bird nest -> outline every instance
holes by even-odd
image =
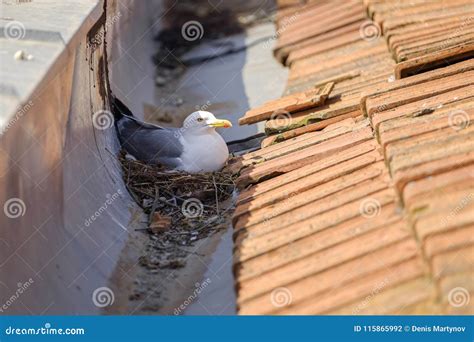
[[[233,206],[228,201],[235,189],[234,176],[227,172],[220,172],[193,174],[182,172],[171,172],[158,165],[148,165],[143,162],[126,158],[124,153],[121,153],[119,158],[121,162],[126,185],[130,193],[149,217],[147,230],[150,234],[154,242],[149,248],[153,248],[154,261],[143,256],[141,262],[146,266],[150,267],[150,263],[159,268],[167,267],[174,268],[183,266],[180,260],[190,252],[184,248],[188,246],[192,246],[196,241],[206,237],[222,228]]]

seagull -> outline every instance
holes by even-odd
[[[115,98],[113,102],[113,110],[119,118],[116,122],[119,138],[124,149],[135,158],[149,164],[161,164],[172,170],[193,173],[210,172],[219,171],[225,164],[230,154],[226,143],[220,134],[216,132],[216,128],[228,128],[233,126],[230,121],[217,119],[212,113],[200,110],[192,113],[185,119],[181,128],[166,128],[137,120],[128,108],[119,100]]]

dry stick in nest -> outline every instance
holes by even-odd
[[[123,166],[124,175],[127,181],[127,186],[133,196],[137,202],[150,216],[148,224],[150,224],[154,213],[158,208],[160,201],[164,206],[163,211],[174,218],[174,223],[180,225],[184,223],[188,226],[187,218],[183,215],[179,215],[173,208],[177,207],[177,200],[183,201],[187,198],[196,197],[212,192],[214,193],[214,205],[210,205],[208,198],[204,197],[202,202],[203,208],[209,208],[202,212],[205,216],[198,219],[201,223],[198,230],[199,232],[215,220],[209,220],[214,215],[213,208],[218,216],[220,211],[219,204],[219,200],[224,200],[231,195],[235,186],[233,175],[224,172],[195,174],[189,174],[182,172],[164,172],[163,168],[159,166],[147,165],[139,161],[131,160],[126,159],[122,153],[120,160]],[[152,200],[151,210],[144,204]]]

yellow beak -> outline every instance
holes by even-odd
[[[230,121],[226,120],[221,120],[217,119],[208,125],[218,128],[228,128],[232,127],[232,123]]]

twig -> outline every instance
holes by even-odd
[[[218,194],[218,190],[217,186],[215,182],[215,178],[213,174],[212,178],[215,190],[215,194],[216,208],[217,215],[219,215],[219,205]]]
[[[157,187],[155,185],[155,198],[149,215],[148,226],[150,226],[152,222],[154,214],[156,210],[158,204],[159,198],[159,191]]]

